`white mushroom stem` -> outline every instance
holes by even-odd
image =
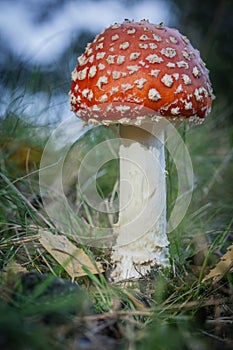
[[[120,163],[119,210],[119,215],[118,222],[113,226],[117,237],[112,254],[112,260],[114,267],[111,276],[114,282],[120,282],[129,279],[137,279],[145,275],[150,271],[152,267],[165,267],[169,265],[168,256],[168,241],[166,233],[166,193],[165,170],[164,143],[164,132],[162,128],[157,131],[156,137],[140,127],[132,126],[121,126],[120,134],[121,136],[121,143],[119,151]]]

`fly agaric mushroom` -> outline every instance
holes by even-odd
[[[111,276],[114,281],[122,281],[126,279],[136,279],[148,273],[153,266],[162,267],[169,266],[168,241],[166,233],[166,193],[163,130],[159,125],[158,120],[165,118],[170,121],[191,121],[195,123],[201,123],[210,111],[213,97],[211,85],[205,65],[201,59],[198,51],[194,49],[187,38],[174,29],[159,25],[155,25],[146,20],[138,22],[126,20],[121,24],[114,24],[95,37],[93,42],[88,44],[85,51],[78,59],[78,64],[72,73],[72,84],[70,94],[71,109],[83,120],[84,124],[106,125],[119,124],[120,128],[121,144],[119,150],[120,165],[119,212],[118,221],[113,228],[118,236],[113,247],[112,260],[114,267]],[[152,137],[147,128],[142,127],[149,121],[154,129],[158,126],[156,137]]]

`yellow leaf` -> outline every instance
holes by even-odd
[[[40,229],[39,232],[40,236],[39,240],[41,244],[54,258],[67,272],[72,279],[78,277],[85,276],[86,272],[83,270],[83,266],[86,266],[90,272],[94,274],[98,274],[104,271],[100,263],[94,263],[86,253],[82,249],[78,248],[72,243],[68,239],[65,235],[55,235],[48,231]]]
[[[204,282],[212,278],[216,278],[219,280],[229,271],[233,271],[233,245],[231,245],[228,249],[226,253],[222,256],[220,260],[213,269],[211,269],[208,275],[203,278],[202,282]]]

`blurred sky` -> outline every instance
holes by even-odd
[[[166,1],[158,0],[127,1],[115,0],[78,0],[64,1],[61,9],[52,11],[55,0],[0,0],[0,28],[1,40],[7,41],[13,50],[22,57],[29,58],[36,63],[44,64],[52,62],[69,44],[72,32],[83,29],[88,29],[94,33],[98,33],[111,24],[122,21],[126,18],[137,20],[144,19],[148,19],[153,23],[158,23],[163,22],[168,25],[169,17],[169,9]],[[42,20],[38,18],[42,10],[45,14]]]

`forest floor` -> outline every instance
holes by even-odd
[[[0,201],[0,344],[0,349],[69,349],[92,350],[112,349],[133,350],[171,350],[175,349],[206,350],[229,350],[233,348],[233,267],[232,197],[229,185],[233,175],[231,157],[232,150],[227,142],[216,148],[217,143],[212,139],[211,147],[206,147],[209,141],[208,131],[213,128],[213,124],[207,124],[202,132],[188,131],[186,137],[187,146],[192,141],[192,147],[190,151],[197,182],[191,205],[184,220],[176,230],[169,235],[171,268],[166,270],[155,270],[135,282],[115,284],[109,282],[108,275],[111,268],[109,250],[86,248],[73,239],[69,239],[53,227],[44,210],[38,187],[38,169],[43,147],[30,141],[27,126],[18,124],[13,136],[7,133],[8,125],[12,125],[12,120],[5,120],[1,142]],[[63,264],[63,254],[71,254],[69,248],[75,246],[85,262],[76,267],[82,270],[77,276],[69,268],[69,263]],[[86,220],[90,217],[93,222],[101,219],[83,206],[82,216]],[[205,144],[200,150],[200,139],[206,139]],[[60,239],[64,245],[64,249],[59,248]],[[215,132],[215,141],[220,136]],[[83,138],[81,142],[92,141]],[[213,167],[219,171],[213,174]],[[98,140],[98,129],[95,136]]]

